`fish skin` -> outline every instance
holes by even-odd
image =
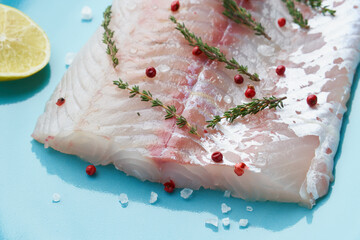
[[[305,17],[309,19],[310,30],[304,31],[293,24],[285,7],[276,1],[240,1],[262,24],[272,38],[271,42],[243,27],[232,22],[222,15],[221,0],[183,0],[179,12],[171,13],[169,0],[138,0],[136,10],[129,10],[128,5],[131,1],[114,0],[112,10],[113,16],[109,27],[115,31],[114,38],[119,49],[118,57],[120,63],[114,70],[111,60],[106,54],[106,46],[102,42],[103,29],[99,28],[76,57],[46,105],[45,111],[39,118],[32,136],[38,141],[59,151],[76,155],[96,165],[114,164],[116,168],[140,179],[163,183],[171,179],[180,187],[196,189],[202,186],[206,188],[231,190],[232,196],[250,200],[268,200],[286,202],[295,202],[311,208],[317,199],[326,194],[332,179],[333,161],[339,141],[339,133],[360,51],[360,10],[353,7],[357,1],[351,0],[335,4],[336,17],[327,17],[315,13],[307,7],[302,7]],[[262,80],[258,83],[250,82],[246,77],[243,85],[236,85],[233,80],[235,72],[224,68],[224,64],[209,60],[204,56],[195,57],[191,53],[191,48],[167,18],[172,14],[210,45],[217,46],[229,56],[248,66],[250,72],[257,72]],[[284,109],[275,110],[265,110],[255,115],[236,120],[232,125],[222,122],[216,129],[203,133],[206,121],[236,105],[248,101],[243,94],[248,83],[254,85],[259,98],[266,96],[287,96]],[[167,105],[174,104],[178,110],[190,123],[198,126],[201,138],[189,134],[186,129],[178,129],[174,119],[164,120],[165,112],[160,108],[151,108],[148,103],[135,98],[129,99],[128,92],[117,88],[112,82],[120,77],[131,85],[139,85],[140,89],[148,90]],[[245,162],[249,168],[240,178],[234,172],[234,165],[239,162]],[[310,108],[306,103],[307,94],[317,94],[319,100],[316,108]],[[221,164],[212,162],[211,155],[215,150],[224,153],[224,160]],[[145,77],[145,68],[153,66],[159,70],[154,79]],[[281,64],[287,66],[285,76],[277,76],[274,69]],[[286,17],[287,25],[280,29],[276,23],[278,17]],[[66,103],[59,108],[55,103],[59,97],[65,97]],[[159,71],[160,65],[170,66],[170,70],[165,72]],[[230,103],[224,101],[224,95],[232,98]]]

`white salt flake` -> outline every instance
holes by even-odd
[[[130,51],[131,54],[135,54],[137,51],[137,49],[133,48],[131,48]]]
[[[242,227],[247,227],[248,223],[248,219],[240,219],[239,222],[239,226]]]
[[[187,188],[183,188],[185,189],[181,190],[180,195],[182,198],[187,199],[192,195],[193,191],[194,190]]]
[[[150,197],[149,203],[151,204],[155,203],[158,199],[158,194],[154,192],[151,192]]]
[[[81,11],[81,16],[82,20],[84,20],[88,21],[92,20],[93,16],[92,15],[92,9],[88,6],[84,6]]]
[[[262,45],[258,46],[257,50],[261,55],[266,56],[273,56],[275,51],[276,50],[272,47],[267,45]]]
[[[222,213],[226,213],[230,211],[231,211],[231,206],[230,208],[227,204],[223,203],[221,205],[221,209]]]
[[[68,52],[65,57],[65,65],[67,66],[71,65],[76,55],[76,53],[70,52]]]
[[[254,209],[250,206],[247,206],[246,209],[247,211],[252,212],[253,210]]]
[[[224,227],[228,227],[230,224],[230,219],[228,218],[223,218],[222,221],[222,223]]]
[[[126,8],[127,6],[127,9],[131,11],[135,10],[135,9],[137,6],[137,4],[132,1],[131,0],[128,4],[127,2]]]
[[[205,223],[206,225],[210,225],[216,227],[218,227],[218,219],[216,216],[215,218],[211,218],[206,220]]]
[[[224,197],[229,198],[230,198],[231,191],[227,190],[224,192]]]
[[[232,101],[232,100],[231,96],[227,95],[225,95],[223,99],[226,103],[230,104]]]
[[[60,194],[56,193],[55,192],[52,196],[52,200],[55,204],[56,203],[60,202],[61,198]]]
[[[123,193],[122,192],[119,196],[119,201],[123,207],[127,206],[128,202],[128,198],[127,194]]]
[[[171,68],[167,65],[163,64],[162,64],[160,65],[159,65],[157,69],[161,72],[166,72],[170,71]]]

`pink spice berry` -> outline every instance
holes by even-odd
[[[179,1],[173,1],[171,4],[171,11],[176,12],[174,11],[178,11],[178,10],[180,6],[180,5]]]
[[[281,76],[279,75],[284,75],[286,69],[285,66],[281,65],[279,65],[276,69],[276,70],[277,75]]]
[[[222,162],[223,160],[223,156],[221,152],[214,152],[211,157],[214,162]]]
[[[198,46],[195,46],[192,51],[192,54],[195,56],[200,56],[198,55],[202,54],[202,52]]]
[[[286,23],[286,19],[284,18],[280,18],[279,17],[278,22],[279,27],[283,27]]]
[[[312,94],[313,95],[309,95],[307,98],[307,103],[310,107],[314,107],[317,103],[317,96]]]
[[[94,175],[96,171],[96,167],[93,165],[88,165],[86,168],[86,173],[90,176]]]
[[[238,74],[234,76],[234,80],[236,84],[242,84],[244,82],[244,78],[239,74]]]
[[[172,193],[174,191],[175,187],[175,183],[171,180],[170,181],[163,184],[164,186],[164,190],[169,193]]]
[[[249,98],[253,98],[256,94],[256,92],[253,86],[249,85],[246,91],[245,92],[245,97]]]
[[[146,76],[150,78],[154,78],[156,75],[156,69],[154,67],[150,67],[146,69]]]
[[[244,173],[244,169],[248,167],[246,165],[245,163],[237,163],[234,168],[234,172],[239,176],[242,176]]]
[[[63,98],[59,98],[56,103],[57,106],[61,106],[65,103],[65,99]]]

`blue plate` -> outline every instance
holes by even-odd
[[[22,10],[40,25],[48,34],[52,47],[51,63],[33,77],[13,82],[0,82],[0,239],[77,239],[155,239],[159,240],[180,239],[274,239],[278,240],[301,239],[360,239],[360,209],[359,205],[360,193],[360,149],[358,145],[360,130],[360,98],[356,93],[360,75],[360,66],[355,78],[341,134],[341,140],[335,160],[335,182],[331,185],[329,194],[325,197],[311,210],[292,204],[269,202],[248,202],[238,199],[223,197],[223,192],[207,190],[195,191],[191,199],[185,200],[179,197],[179,189],[173,194],[164,193],[162,185],[148,182],[144,183],[117,170],[112,166],[99,167],[95,177],[89,177],[84,173],[87,163],[74,156],[66,155],[47,148],[30,138],[39,114],[43,112],[45,104],[66,70],[64,63],[66,52],[76,52],[82,47],[102,21],[102,12],[112,1],[84,0],[73,1],[69,0],[0,0],[0,2]],[[213,217],[230,218],[230,228],[212,228],[205,225],[205,220]],[[92,8],[94,17],[90,22],[82,21],[80,11],[85,4]],[[119,193],[128,193],[129,205],[123,209],[118,200]],[[150,191],[159,193],[159,201],[154,205],[149,204]],[[233,208],[228,214],[222,214],[220,205],[224,202]],[[239,228],[238,221],[242,218],[249,218],[249,227]],[[53,193],[59,193],[62,200],[58,203],[51,202]],[[254,212],[246,212],[246,206],[253,206]]]

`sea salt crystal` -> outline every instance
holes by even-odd
[[[211,218],[206,220],[205,223],[206,225],[210,225],[216,227],[218,227],[218,219],[216,216],[215,218]]]
[[[194,190],[187,188],[183,188],[185,189],[181,190],[180,195],[182,198],[187,199],[192,195],[193,191]]]
[[[261,55],[266,56],[273,56],[274,54],[275,49],[273,47],[266,45],[262,45],[258,46],[257,50]]]
[[[60,194],[56,193],[55,192],[52,196],[52,200],[55,204],[56,203],[60,202],[61,198]]]
[[[252,212],[253,210],[254,209],[250,206],[247,206],[246,209],[247,211]]]
[[[128,203],[128,198],[127,194],[123,193],[122,192],[119,196],[119,201],[123,207],[126,207]]]
[[[126,6],[128,10],[132,11],[136,9],[137,5],[137,4],[132,1],[128,3],[127,4]]]
[[[229,198],[230,198],[231,192],[232,191],[226,190],[224,193],[224,197]]]
[[[133,48],[131,48],[130,51],[131,54],[135,54],[137,51],[137,49]]]
[[[223,98],[226,103],[230,104],[232,102],[232,98],[228,95],[225,95],[224,98]]]
[[[222,223],[224,227],[228,227],[230,224],[230,219],[228,218],[223,218],[222,221]]]
[[[242,227],[246,227],[248,224],[248,219],[240,219],[239,222],[239,226]]]
[[[158,66],[158,70],[161,72],[167,72],[171,69],[168,65],[162,64]]]
[[[81,11],[81,16],[83,21],[84,20],[88,21],[92,20],[92,9],[88,6],[84,6]]]
[[[152,204],[156,202],[158,198],[158,194],[154,192],[151,192],[150,197],[149,203]]]
[[[226,213],[230,211],[231,211],[231,206],[230,208],[227,204],[223,203],[221,205],[221,209],[222,213]]]
[[[67,66],[71,65],[76,55],[76,53],[70,52],[68,52],[65,57],[65,65]]]

